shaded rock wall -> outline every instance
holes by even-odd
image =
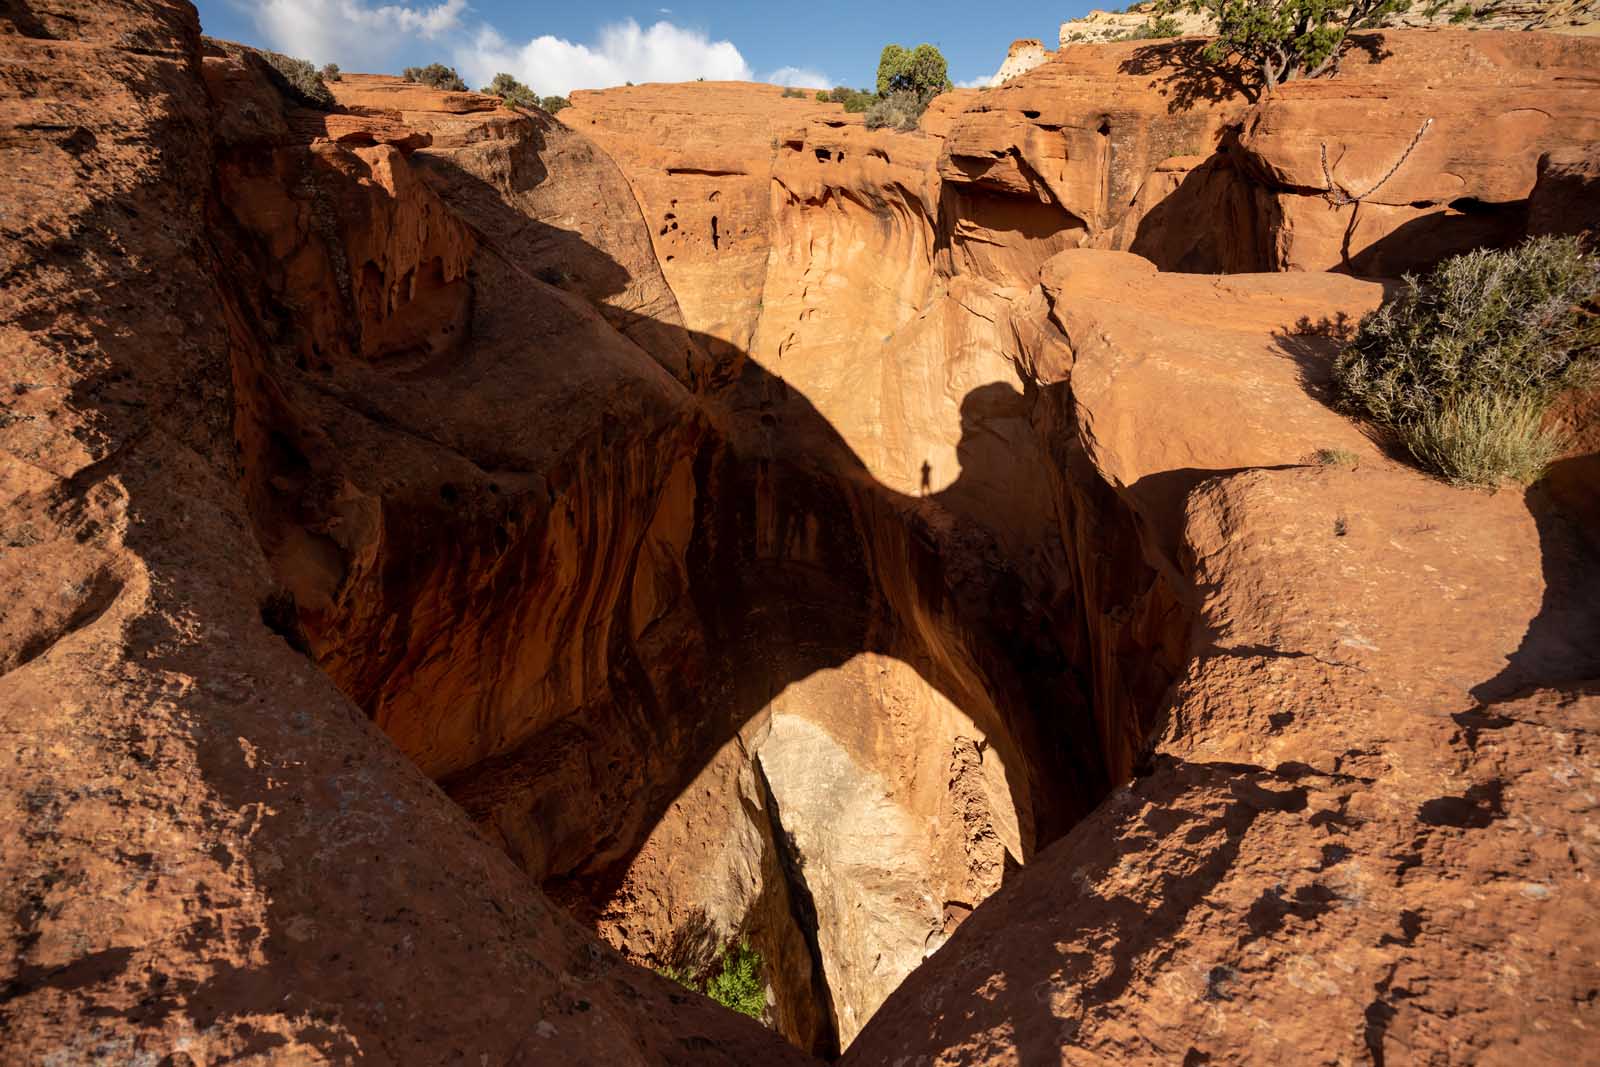
[[[276,464],[262,435],[316,463],[301,495],[310,508],[349,500],[346,522],[323,533],[333,543],[378,510],[362,471],[438,470],[437,480],[469,477],[469,461],[419,434],[386,429],[350,404],[319,425],[311,417],[351,375],[411,372],[413,390],[447,402],[450,376],[417,373],[442,354],[331,350],[332,370],[296,367],[304,350],[267,298],[276,292],[263,240],[221,197],[219,172],[241,147],[207,89],[197,17],[189,5],[28,2],[0,12],[1,150],[0,371],[9,385],[0,425],[1,717],[9,739],[1,755],[0,982],[6,1059],[17,1062],[480,1061],[604,1058],[617,1063],[802,1061],[778,1038],[625,963],[556,910],[292,643],[305,643],[259,535],[267,493],[293,494],[294,464]],[[372,209],[370,226],[319,232],[318,240],[360,250],[382,228],[384,292],[402,295],[407,255],[449,260],[450,227],[421,226],[433,206],[377,152],[275,155],[280,103],[268,93],[273,105],[246,124],[268,132],[247,173],[310,174],[309,200],[326,177]],[[586,340],[637,356],[640,380],[667,376],[588,308],[550,299],[563,353]],[[341,467],[316,450],[319,433],[340,449]],[[344,323],[382,326],[349,302]],[[419,480],[415,497],[437,496],[438,481]]]

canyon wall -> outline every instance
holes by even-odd
[[[606,142],[628,173],[648,217],[688,202],[705,169],[771,183],[770,203],[739,199],[738,231],[760,234],[769,251],[750,355],[759,366],[767,451],[826,452],[836,434],[877,485],[935,502],[942,559],[983,561],[972,584],[992,585],[1008,569],[1039,604],[1020,632],[1045,633],[1083,699],[1073,746],[1117,780],[1151,757],[1168,688],[1190,661],[1197,610],[1174,523],[1189,484],[1139,490],[1159,522],[1117,497],[1124,476],[1066,445],[1086,432],[1081,407],[1044,384],[1035,353],[1056,315],[1038,284],[1042,264],[1073,247],[1133,248],[1166,269],[1395,271],[1423,266],[1455,249],[1519,240],[1544,157],[1591,136],[1597,96],[1581,72],[1594,58],[1585,43],[1460,35],[1422,42],[1402,35],[1367,42],[1338,82],[1298,87],[1254,106],[1237,96],[1208,99],[1180,80],[1185,53],[1170,46],[1128,45],[1064,56],[999,90],[967,95],[931,114],[921,134],[872,131],[832,108],[752,95],[744,107],[769,114],[695,167],[686,146],[671,169],[633,141],[689,146],[730,112],[726,90],[691,86],[586,94],[564,120]],[[958,895],[947,888],[962,868],[935,843],[958,796],[955,774],[941,797],[916,788],[916,751],[945,751],[942,726],[901,747],[861,736],[861,723],[898,722],[894,706],[927,724],[941,721],[942,689],[966,710],[992,708],[993,696],[873,657],[861,657],[793,681],[762,709],[771,725],[740,742],[769,784],[792,858],[813,860],[801,873],[837,1031],[846,1044],[883,997],[999,879],[983,878]],[[1309,129],[1332,138],[1338,175],[1379,176],[1388,166],[1370,102],[1418,81],[1404,111],[1377,113],[1401,152],[1422,116],[1434,118],[1425,146],[1381,198],[1337,208],[1297,171]],[[721,306],[720,248],[661,228],[654,239],[686,307]],[[618,947],[650,959],[666,928],[636,918],[633,891],[610,899],[601,929]],[[870,869],[854,870],[837,844],[842,794],[892,846]],[[1308,318],[1356,318],[1377,296],[1339,303],[1321,278],[1302,288]],[[922,642],[892,648],[897,659],[959,661],[971,652],[920,623]],[[831,431],[815,442],[795,423],[768,419],[795,388]],[[1019,863],[1058,831],[1037,832],[1033,805],[1016,807],[1019,845],[1004,860]],[[920,617],[921,584],[877,577],[902,618]],[[1291,457],[1267,443],[1237,466],[1303,462],[1321,447],[1304,443]],[[662,824],[737,806],[713,788]],[[1037,756],[998,749],[1005,775],[1027,774]],[[994,730],[971,723],[947,736],[985,749]],[[1003,804],[983,806],[984,838],[999,841]],[[1352,438],[1351,427],[1319,407],[1328,438]],[[1161,471],[1198,465],[1182,447],[1161,461]],[[1499,121],[1485,115],[1507,97],[1528,101]],[[1140,435],[1148,422],[1118,415],[1122,435]],[[721,928],[739,929],[743,906],[722,910]],[[853,913],[865,903],[876,927],[864,933]],[[1295,315],[1254,327],[1295,332]],[[1224,425],[1233,407],[1219,403],[1205,416]],[[796,126],[769,145],[761,140],[787,120]],[[1477,144],[1498,143],[1490,167]],[[857,861],[875,850],[857,841]]]
[[[1363,1059],[1570,1060],[1591,1027],[1594,732],[1598,678],[1591,435],[1526,497],[1455,491],[1396,463],[1321,399],[1342,330],[1383,298],[1383,275],[1466,246],[1584,222],[1600,108],[1594,44],[1529,35],[1445,33],[1367,37],[1337,81],[1292,86],[1266,101],[1185,82],[1184,43],[1075,49],[996,89],[941,96],[916,134],[869,131],[839,108],[757,86],[702,84],[579,93],[560,121],[481,96],[347,74],[332,112],[298,108],[254,52],[202,38],[188,5],[96,6],[94,17],[35,1],[6,12],[6,286],[1,353],[16,384],[5,410],[0,705],[13,736],[5,768],[6,1040],[30,1058],[232,1058],[783,1063],[840,1053],[851,1063]],[[762,953],[770,1034],[634,964],[705,977],[740,939]],[[1434,124],[1380,193],[1338,208],[1319,194],[1321,143],[1347,191],[1380,178],[1425,116]]]
[[[460,345],[459,267],[475,247],[404,168],[410,134],[391,139],[392,118],[370,124],[286,110],[277,92],[208,95],[211,64],[189,5],[27,2],[0,14],[5,138],[0,353],[8,388],[1,428],[0,709],[7,733],[0,843],[5,1057],[9,1062],[503,1062],[601,1058],[618,1063],[799,1062],[804,1057],[768,1032],[623,961],[568,920],[371,722],[368,715],[300,650],[324,639],[325,604],[309,598],[300,620],[284,583],[325,592],[362,573],[343,552],[385,522],[367,474],[441,537],[403,565],[433,568],[450,539],[439,490],[459,477],[469,504],[499,466],[456,426],[385,424],[384,402],[409,389],[419,421],[451,405],[463,419],[504,404],[503,379],[474,404],[451,389],[467,371],[495,375]],[[519,350],[567,367],[574,349],[594,353],[593,379],[631,380],[635,408],[668,408],[672,378],[583,301],[546,294]],[[312,293],[293,287],[309,257],[344,249]],[[285,199],[229,198],[235,180],[289,189]],[[301,500],[322,526],[291,533],[285,498]],[[372,387],[370,406],[340,402],[344,374]],[[330,290],[344,301],[330,331],[312,332]],[[395,352],[394,316],[415,331],[415,350]],[[303,577],[273,566],[296,540]],[[463,524],[492,532],[487,499]],[[223,78],[265,79],[258,65]]]

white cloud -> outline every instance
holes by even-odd
[[[753,71],[734,43],[662,19],[645,28],[632,18],[602,26],[591,44],[545,35],[522,42],[510,41],[490,25],[468,17],[469,0],[232,0],[240,9],[248,12],[269,47],[321,64],[335,61],[349,71],[397,71],[402,64],[447,60],[471,86],[486,85],[498,71],[509,72],[541,94],[566,93],[573,89],[609,87],[631,81],[641,83],[704,80],[755,80]],[[823,71],[787,65],[767,75],[765,81],[795,87],[823,87],[833,84]]]
[[[969,80],[953,82],[956,88],[967,89],[973,89],[989,87],[993,85],[995,80],[995,75],[989,75],[987,76],[980,76]]]
[[[259,30],[273,48],[317,63],[336,62],[351,69],[382,69],[391,56],[413,40],[435,40],[459,29],[468,0],[444,0],[431,4],[375,4],[362,0],[260,0],[247,6]]]
[[[631,19],[602,27],[593,46],[545,35],[521,45],[512,44],[490,27],[483,27],[472,41],[465,43],[454,52],[458,71],[472,84],[486,83],[499,70],[511,73],[541,94],[565,93],[573,89],[608,87],[631,81],[642,83],[705,80],[752,80],[753,73],[736,46],[727,40],[714,41],[702,32],[659,21],[645,29]]]
[[[792,66],[785,66],[771,72],[760,80],[777,85],[802,88],[826,88],[835,84],[823,73],[810,68],[803,68]]]

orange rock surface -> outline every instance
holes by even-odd
[[[1592,229],[1598,43],[1533,34],[1397,32],[1366,39],[1336,80],[1292,85],[1263,101],[1185,78],[1185,42],[1076,47],[990,91],[945,93],[910,134],[765,86],[710,83],[583,92],[556,118],[375,75],[345,75],[329,112],[291,105],[250,50],[204,39],[188,4],[31,1],[0,13],[0,272],[0,724],[1,1048],[16,1062],[809,1063],[1275,1062],[1578,1063],[1595,1026],[1594,733],[1600,721],[1595,395],[1562,402],[1576,446],[1527,494],[1459,491],[1411,470],[1326,403],[1329,359],[1396,273],[1463,246]],[[706,973],[741,939],[762,954],[766,1031],[647,969]],[[1321,195],[1321,145],[1346,192],[1380,179],[1425,116],[1435,124],[1374,195],[1337,209]]]

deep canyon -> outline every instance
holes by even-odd
[[[1400,275],[1466,249],[1600,229],[1600,37],[1422,28],[1364,33],[1336,76],[1257,95],[1194,73],[1187,40],[1066,46],[1005,85],[938,96],[915,134],[869,129],[839,106],[736,82],[581,91],[558,117],[377,75],[345,74],[329,111],[300,106],[256,52],[204,37],[188,3],[15,0],[0,8],[0,388],[0,914],[0,1041],[16,1063],[603,1063],[607,1064],[1576,1063],[1598,1024],[1600,804],[1600,392],[1568,398],[1574,448],[1527,492],[1469,492],[1422,475],[1327,402],[1329,360]],[[651,971],[701,970],[741,938],[762,955],[769,1005],[763,1028]]]

